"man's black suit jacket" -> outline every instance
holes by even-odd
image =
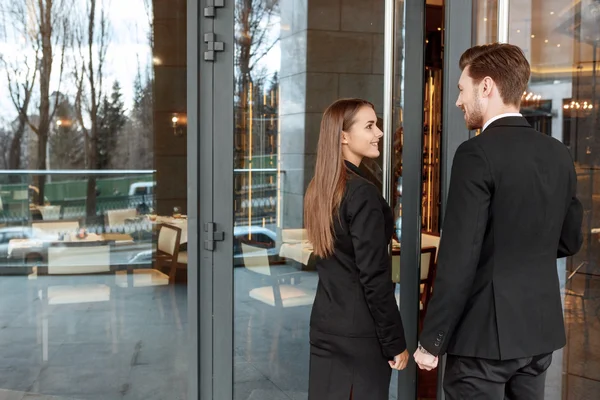
[[[568,149],[560,142],[535,130],[521,117],[503,117],[491,123],[480,135],[461,144],[454,158],[439,252],[437,273],[420,340],[423,347],[434,355],[448,354],[498,360],[522,358],[551,352],[564,346],[565,335],[556,259],[572,255],[580,249],[582,242],[581,226],[583,214],[581,203],[576,198],[576,172]]]

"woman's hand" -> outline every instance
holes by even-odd
[[[401,370],[405,369],[407,365],[409,359],[409,355],[408,350],[405,350],[404,352],[400,354],[395,356],[393,361],[388,361],[389,364],[392,369]]]

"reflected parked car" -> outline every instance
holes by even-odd
[[[277,236],[275,232],[269,229],[259,226],[236,226],[234,229],[234,241],[233,248],[234,266],[244,266],[242,247],[241,244],[243,242],[252,244],[254,246],[266,249],[270,261],[277,260],[279,251],[277,244]]]
[[[10,263],[8,262],[14,263],[14,260],[8,260],[8,248],[10,240],[17,239],[24,239],[31,238],[32,235],[31,228],[27,227],[19,226],[13,227],[4,227],[0,228],[0,263],[3,264]]]

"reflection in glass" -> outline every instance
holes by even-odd
[[[372,101],[380,118],[383,111],[383,60],[384,0],[372,2],[348,1],[337,7],[326,6],[324,2],[308,2],[303,6],[293,0],[267,1],[235,1],[235,89],[233,106],[235,111],[234,152],[234,310],[234,399],[275,398],[305,399],[308,391],[309,319],[318,279],[311,244],[307,241],[303,219],[303,197],[313,172],[321,116],[326,107],[340,97],[359,97]],[[373,178],[375,184],[381,187],[381,160],[363,167]]]
[[[532,74],[527,91],[523,95],[521,112],[536,129],[561,141],[568,147],[575,162],[578,178],[578,196],[584,207],[583,233],[584,243],[580,253],[566,260],[559,260],[558,264],[567,333],[567,346],[554,354],[553,363],[548,372],[546,386],[546,399],[585,399],[596,394],[600,379],[596,362],[600,357],[596,344],[600,338],[597,311],[600,288],[600,244],[598,235],[600,224],[600,200],[598,168],[600,164],[600,122],[599,117],[600,91],[598,87],[598,64],[600,37],[600,3],[594,0],[572,1],[510,1],[509,41],[523,49],[531,65]]]
[[[498,41],[498,0],[474,0],[473,3],[472,24],[473,40],[472,38],[473,45],[479,45],[489,43],[493,43]]]
[[[136,0],[121,2],[90,0],[0,0],[0,183],[0,398],[11,398],[144,399],[187,399],[187,276],[186,163],[186,1]],[[167,240],[160,240],[160,227],[166,225],[179,234]],[[179,208],[177,220],[171,215],[175,206]],[[175,127],[172,115],[179,116]]]

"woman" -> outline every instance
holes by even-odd
[[[359,99],[343,99],[335,102],[326,110],[322,118],[315,173],[305,195],[305,221],[308,237],[313,245],[319,277],[319,282],[311,316],[310,340],[311,346],[309,384],[309,400],[379,400],[388,399],[391,369],[405,369],[408,359],[401,317],[395,300],[388,247],[394,228],[392,211],[375,186],[363,177],[358,167],[364,158],[375,158],[379,156],[378,143],[383,134],[376,126],[377,118],[372,103]]]

